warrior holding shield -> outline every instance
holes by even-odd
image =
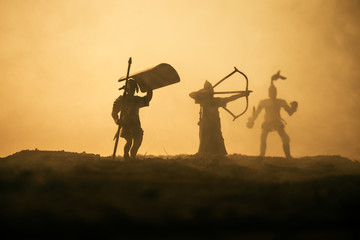
[[[113,105],[112,114],[115,123],[122,126],[120,136],[126,140],[124,148],[124,159],[130,159],[129,152],[130,150],[131,158],[135,158],[143,139],[143,130],[141,126],[139,115],[139,109],[146,106],[149,106],[149,103],[152,98],[153,92],[151,88],[147,88],[147,94],[142,97],[133,95],[139,91],[138,84],[131,77],[128,81],[126,88],[127,95],[126,96],[126,101],[123,96],[118,97],[115,101]],[[123,114],[121,120],[118,115],[119,111],[123,111]]]
[[[112,117],[118,126],[118,130],[114,136],[115,143],[113,155],[113,159],[115,159],[117,146],[119,137],[120,136],[126,140],[124,148],[124,159],[127,160],[131,158],[135,159],[138,150],[142,143],[143,137],[143,131],[141,127],[139,116],[139,109],[143,107],[148,106],[153,94],[153,90],[160,88],[179,82],[180,79],[175,69],[170,64],[162,63],[154,67],[129,75],[130,66],[132,62],[131,58],[130,58],[126,77],[123,77],[118,80],[120,82],[125,81],[125,85],[120,90],[124,89],[124,94],[116,99],[113,105],[112,112]],[[147,94],[143,97],[135,96],[135,92],[140,91]]]
[[[285,100],[277,98],[277,90],[274,85],[273,81],[280,79],[284,80],[287,78],[280,75],[280,71],[271,77],[271,84],[268,91],[269,98],[261,101],[260,102],[256,110],[253,107],[253,115],[248,119],[247,126],[248,128],[252,128],[256,119],[262,110],[265,109],[265,120],[262,125],[261,141],[260,148],[260,156],[264,157],[266,149],[266,140],[269,132],[273,131],[277,131],[281,138],[283,143],[283,149],[286,157],[291,159],[290,148],[290,139],[288,135],[285,130],[284,120],[281,118],[280,111],[282,107],[290,116],[297,110],[298,103],[295,101],[291,102],[289,106]]]

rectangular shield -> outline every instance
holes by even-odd
[[[161,63],[159,65],[130,75],[129,78],[133,78],[138,84],[141,91],[142,92],[146,92],[149,85],[153,90],[156,89],[161,88],[175,83],[180,82],[180,78],[178,74],[174,68],[170,65],[166,63]],[[121,77],[118,81],[122,81],[126,79],[126,75],[125,77]]]

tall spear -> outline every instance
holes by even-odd
[[[115,144],[113,153],[112,158],[114,160],[116,156],[117,147],[119,139],[120,131],[122,126],[123,113],[124,107],[126,103],[127,89],[128,79],[129,77],[130,67],[132,63],[132,58],[130,57],[128,62],[128,66],[126,78],[125,83],[122,103],[120,115],[117,132],[116,133],[113,140],[115,140]]]

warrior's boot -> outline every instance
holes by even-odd
[[[288,144],[283,144],[283,148],[286,158],[292,158],[291,154],[290,153],[290,145]]]
[[[265,156],[266,148],[266,143],[265,142],[261,142],[260,147],[260,157],[264,157]]]
[[[124,160],[125,161],[131,160],[130,159],[130,157],[128,153],[124,153],[124,158],[123,156]]]

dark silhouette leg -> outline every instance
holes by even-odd
[[[129,159],[129,151],[131,147],[132,143],[132,139],[131,137],[127,137],[126,139],[125,137],[126,142],[124,146],[124,159]]]
[[[261,135],[260,151],[260,156],[263,157],[265,156],[266,148],[266,141],[269,131],[268,131],[264,129],[263,128]]]
[[[290,149],[290,139],[287,133],[286,133],[284,128],[280,129],[279,128],[278,132],[282,140],[283,144],[283,148],[286,158],[291,158]]]
[[[143,135],[141,135],[134,138],[134,143],[131,149],[131,157],[134,158],[135,158],[139,148],[141,146],[143,138]]]

